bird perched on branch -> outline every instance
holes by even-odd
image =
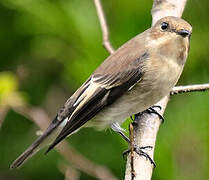
[[[161,19],[151,28],[138,35],[126,43],[106,59],[95,71],[81,87],[70,97],[46,130],[21,156],[12,163],[11,168],[16,168],[23,164],[24,161],[30,157],[45,145],[51,143],[47,151],[48,152],[56,145],[66,137],[77,131],[83,126],[95,126],[101,129],[111,126],[114,131],[123,134],[120,125],[122,122],[132,115],[144,111],[156,103],[170,92],[177,82],[181,74],[188,55],[190,37],[192,33],[192,26],[184,20],[176,17],[169,16]]]

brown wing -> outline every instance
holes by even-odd
[[[118,86],[129,80],[130,77],[132,77],[136,70],[142,66],[143,60],[148,58],[149,55],[145,45],[146,45],[145,41],[146,33],[149,33],[149,29],[143,33],[137,36],[126,43],[121,47],[112,55],[107,58],[96,70],[93,75],[94,82],[101,84],[101,86],[107,88],[107,89]]]
[[[119,49],[105,61],[102,65],[98,67],[94,73],[86,83],[85,85],[78,89],[77,93],[70,98],[75,100],[69,102],[70,107],[65,106],[65,107],[62,111],[59,116],[63,116],[62,112],[68,112],[70,111],[65,109],[73,109],[73,111],[68,114],[68,121],[64,128],[55,140],[50,146],[47,151],[49,151],[57,144],[67,136],[80,127],[93,117],[106,106],[112,103],[126,92],[131,87],[140,80],[143,74],[142,70],[143,62],[149,58],[149,54],[145,49],[143,39],[138,36],[128,42]],[[66,116],[66,113],[63,114]]]

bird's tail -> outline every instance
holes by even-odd
[[[10,167],[11,169],[20,167],[24,163],[37,152],[39,151],[41,147],[40,146],[40,145],[43,140],[42,141],[38,141],[38,139],[28,148],[13,162]]]
[[[22,165],[30,158],[42,148],[46,145],[50,143],[53,139],[54,140],[63,127],[66,122],[65,123],[65,119],[64,122],[60,124],[60,122],[58,121],[53,121],[43,134],[38,138],[35,141],[35,142],[24,151],[11,165],[10,167],[11,169],[20,167]]]

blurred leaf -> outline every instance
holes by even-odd
[[[23,105],[25,101],[25,97],[26,97],[24,93],[21,93],[17,91],[18,89],[18,83],[16,78],[13,73],[7,72],[1,72],[0,75],[0,106],[19,106]]]
[[[18,86],[17,80],[14,74],[10,72],[1,72],[0,75],[0,99],[1,99],[6,96],[10,94],[15,92],[17,90]]]

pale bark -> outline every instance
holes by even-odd
[[[174,87],[170,93],[170,95],[178,94],[182,93],[195,92],[201,91],[205,91],[209,90],[209,84],[199,84],[195,85],[191,85],[183,86],[178,86]]]

